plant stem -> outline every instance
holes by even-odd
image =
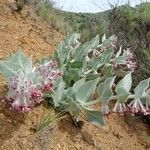
[[[102,102],[100,101],[102,100],[98,99],[90,102],[85,103],[84,106],[87,106],[96,104]]]
[[[135,97],[135,95],[129,95],[128,99],[134,99]]]
[[[101,102],[101,99],[98,99],[93,101],[85,103],[84,106],[87,106],[96,104]],[[112,100],[117,100],[118,98],[118,96],[116,94],[115,96],[111,96],[109,100],[107,101]],[[128,99],[131,99],[135,98],[135,95],[130,95],[129,94]]]
[[[88,71],[83,74],[86,75],[92,72],[94,70],[92,69],[88,70]]]
[[[109,100],[117,100],[118,98],[118,96],[116,94],[115,96],[111,96]],[[128,99],[132,99],[135,98],[135,95],[130,95],[129,94]]]

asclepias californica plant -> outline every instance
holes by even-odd
[[[107,39],[106,40],[105,34],[102,38],[101,45],[99,36],[97,36],[90,41],[83,44],[79,43],[80,35],[75,33],[66,37],[66,39],[58,45],[58,48],[54,51],[53,60],[49,61],[45,60],[42,64],[39,64],[32,68],[32,63],[31,59],[26,59],[22,53],[18,52],[15,54],[11,54],[6,61],[0,61],[0,71],[7,80],[9,89],[6,100],[12,107],[14,109],[23,112],[27,111],[36,104],[40,102],[43,95],[46,100],[55,107],[68,112],[78,120],[81,112],[86,114],[89,121],[94,124],[99,125],[104,125],[103,116],[112,112],[121,114],[125,114],[129,113],[134,114],[142,114],[146,115],[150,114],[150,78],[144,80],[139,83],[131,94],[132,82],[132,72],[136,69],[136,64],[134,61],[134,57],[130,50],[122,50],[122,46],[118,51],[115,45],[116,41],[115,35]],[[109,103],[112,100],[117,102],[111,110]],[[96,104],[96,108],[92,106]],[[55,66],[57,61],[57,67]]]
[[[83,112],[87,115],[87,119],[94,124],[100,125],[104,125],[103,115],[109,114],[112,112],[121,114],[121,115],[129,113],[136,114],[142,114],[146,115],[150,114],[150,78],[144,80],[139,83],[135,89],[133,93],[130,92],[132,87],[132,73],[136,68],[136,63],[133,55],[129,49],[123,51],[121,46],[118,51],[115,45],[117,39],[114,35],[106,40],[105,34],[102,38],[101,45],[99,36],[97,36],[90,41],[82,44],[78,41],[80,39],[80,35],[75,33],[66,37],[64,41],[58,45],[58,47],[54,53],[53,59],[57,60],[59,69],[63,71],[62,79],[58,82],[56,87],[53,92],[48,95],[52,98],[48,100],[56,107],[60,107],[68,111],[73,116],[78,120],[81,112]],[[110,109],[109,106],[109,101],[116,101],[114,108]],[[93,106],[95,104],[99,104],[95,110]]]

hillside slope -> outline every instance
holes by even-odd
[[[132,150],[145,150],[148,143],[145,142],[145,138],[147,137],[150,132],[148,126],[144,124],[137,119],[130,117],[121,117],[114,114],[105,118],[107,125],[99,128],[89,124],[86,120],[82,119],[85,122],[82,129],[75,127],[69,118],[63,120],[56,124],[56,126],[52,128],[47,128],[41,132],[36,133],[31,129],[38,123],[38,119],[47,108],[43,105],[38,106],[30,112],[26,114],[22,114],[16,113],[12,111],[4,104],[0,101],[0,149],[3,150],[71,150],[127,150],[125,149]],[[23,49],[26,55],[32,55],[34,59],[38,59],[48,55],[53,52],[58,42],[64,37],[60,34],[43,21],[35,15],[29,7],[24,8],[21,13],[19,13],[12,11],[13,6],[11,2],[7,0],[0,0],[0,59],[4,59],[10,51],[14,51],[19,48]],[[7,87],[5,81],[0,77],[0,100],[2,100],[5,95],[7,91]]]
[[[19,48],[22,48],[26,54],[30,55],[32,54],[34,59],[35,58],[40,58],[43,56],[49,55],[54,49],[55,47],[62,38],[62,35],[53,29],[47,24],[42,20],[35,15],[33,10],[29,7],[26,6],[21,12],[20,14],[12,10],[15,9],[15,5],[12,3],[8,3],[8,1],[6,0],[0,0],[0,40],[1,38],[0,45],[0,54],[1,54],[0,58],[2,58],[6,56],[10,51],[11,50],[13,51]]]

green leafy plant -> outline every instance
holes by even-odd
[[[91,40],[83,44],[78,41],[80,39],[80,35],[75,33],[66,37],[66,38],[63,42],[59,44],[57,49],[54,53],[53,60],[48,61],[44,60],[43,63],[35,65],[35,67],[32,67],[32,58],[27,59],[21,52],[18,52],[9,56],[6,61],[0,61],[0,71],[7,81],[9,90],[6,100],[12,107],[14,109],[23,112],[29,111],[31,107],[40,102],[42,97],[48,99],[50,104],[62,111],[68,112],[78,121],[81,113],[85,113],[90,122],[97,125],[104,125],[103,115],[109,114],[111,112],[123,114],[129,113],[136,114],[142,114],[146,115],[150,114],[150,78],[141,81],[131,93],[132,81],[132,73],[136,67],[136,63],[134,61],[134,57],[130,50],[122,50],[122,47],[117,51],[115,44],[118,39],[114,36],[107,39],[105,35],[102,37],[101,44],[99,36],[97,36]],[[53,121],[52,117],[47,115],[41,119],[39,130]],[[117,101],[113,109],[109,105],[109,101]]]
[[[61,80],[55,85],[53,92],[49,94],[49,102],[53,104],[55,107],[59,107],[69,112],[70,114],[78,119],[81,112],[84,112],[87,116],[88,120],[94,124],[100,125],[104,125],[103,115],[113,112],[124,114],[129,113],[144,113],[145,115],[149,114],[150,102],[150,93],[149,88],[150,78],[142,81],[139,84],[135,89],[133,94],[130,92],[132,84],[132,79],[131,75],[134,70],[136,66],[133,55],[129,50],[122,51],[121,47],[118,52],[115,46],[116,38],[117,37],[113,36],[106,40],[105,34],[102,38],[102,43],[100,44],[99,36],[97,36],[91,40],[81,45],[81,43],[77,40],[80,39],[80,35],[75,33],[69,36],[61,43],[59,45],[57,49],[54,53],[54,57],[58,62],[58,67],[63,71],[63,75]],[[116,103],[112,111],[109,108],[109,102],[112,100],[116,100]],[[93,106],[95,104],[99,104],[96,110]],[[119,81],[120,77],[122,79]]]

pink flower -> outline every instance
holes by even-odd
[[[145,114],[143,115],[147,115],[147,111],[145,107],[139,98],[138,98],[136,99],[135,99],[131,102],[130,103],[128,106],[129,106],[130,110],[133,114],[140,113]]]
[[[40,90],[35,90],[35,88],[32,92],[31,90],[30,99],[36,103],[39,103],[41,99],[42,95],[42,94]]]
[[[30,110],[35,104],[41,102],[41,99],[42,95],[41,91],[36,89],[36,85],[30,80],[29,81],[28,77],[20,73],[18,76],[9,77],[8,82],[9,87],[8,85],[9,90],[7,95],[6,102],[10,105],[13,110],[16,110],[22,112],[26,112]]]
[[[50,92],[52,90],[53,86],[53,84],[49,83],[51,84],[45,84],[43,88],[43,91],[46,92]]]
[[[133,61],[134,58],[132,53],[131,53],[129,49],[125,50],[127,51],[124,50],[123,56],[125,57],[126,61],[127,68],[132,71],[134,71],[136,67],[137,67],[136,62]]]
[[[107,103],[102,103],[102,107],[101,110],[104,115],[106,115],[110,114],[110,112],[109,107]]]
[[[145,91],[148,96],[148,98],[146,98],[146,100],[145,105],[147,114],[150,114],[150,88],[147,88],[149,89],[145,89],[147,90]]]
[[[128,50],[124,50],[123,55],[121,56],[116,57],[114,60],[114,57],[111,61],[112,65],[115,70],[118,69],[125,70],[129,70],[133,72],[137,66],[136,62],[134,60],[133,54],[131,53],[129,49]],[[119,64],[115,61],[118,61],[116,60],[117,58],[121,59],[121,61],[119,60],[120,61]]]
[[[133,55],[129,49],[125,50],[124,49],[124,54],[123,54],[126,58],[128,60],[132,60],[134,58]]]
[[[125,103],[121,103],[118,101],[117,101],[112,111],[115,113],[125,114],[128,113],[128,109]]]
[[[17,99],[15,99],[11,106],[13,107],[11,109],[24,113],[25,112],[29,112],[27,111],[31,110],[32,106],[33,108],[33,104],[31,101],[30,104],[27,100],[27,97],[22,97],[22,95],[20,96],[18,96]]]
[[[37,65],[36,69],[35,70],[36,74],[37,72],[38,78],[37,84],[40,86],[42,90],[48,92],[46,91],[51,91],[53,83],[56,79],[63,75],[63,72],[60,71],[54,68],[57,66],[57,62],[55,61],[50,61],[44,64]]]
[[[150,99],[146,99],[146,114],[149,115],[150,113]]]
[[[56,65],[57,67],[57,62],[55,61],[50,61],[46,63],[41,65],[38,64],[34,69],[33,69],[31,74],[25,74],[25,73],[20,71],[17,76],[12,76],[9,78],[8,79],[8,86],[9,90],[7,96],[5,100],[11,107],[11,109],[21,112],[26,112],[30,110],[34,105],[40,103],[42,100],[42,92],[49,92],[52,90],[54,81],[59,77],[63,75],[64,74],[60,71],[55,69]]]
[[[135,62],[129,61],[127,61],[127,67],[129,70],[134,71],[136,67],[137,66]]]

